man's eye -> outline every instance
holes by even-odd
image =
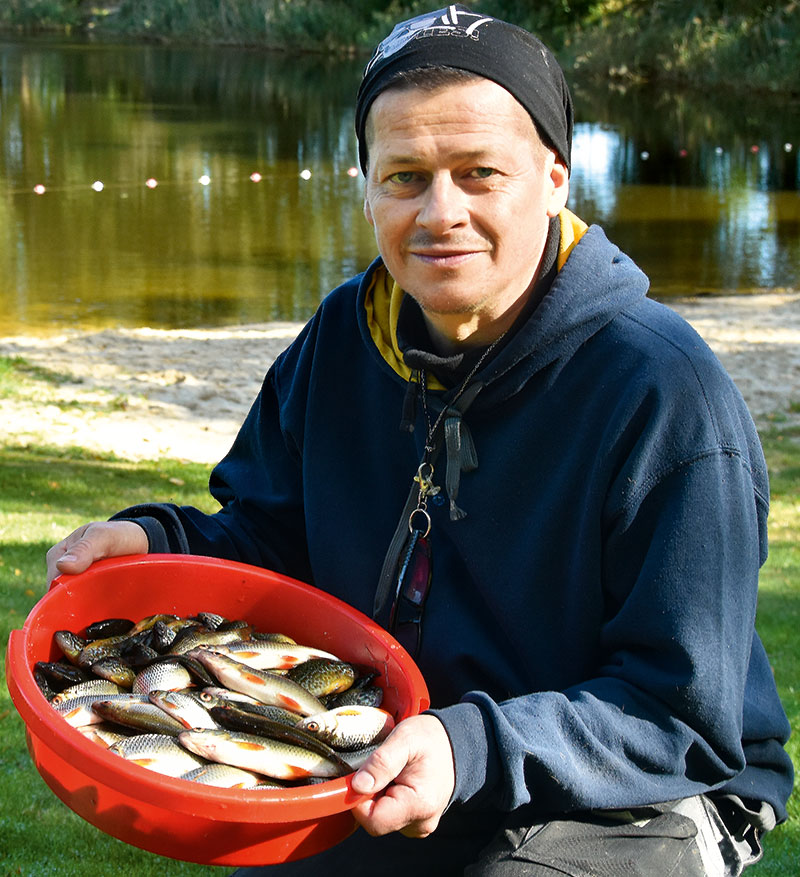
[[[480,167],[472,170],[471,173],[472,176],[479,179],[485,179],[490,177],[496,173],[495,169],[488,167]]]
[[[414,172],[410,171],[401,171],[391,175],[389,179],[392,182],[400,184],[407,184],[413,182],[415,178]]]

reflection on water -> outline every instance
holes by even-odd
[[[375,254],[374,238],[361,212],[362,183],[347,171],[357,163],[351,109],[362,62],[330,62],[237,50],[175,49],[147,46],[72,45],[38,41],[0,43],[0,276],[4,308],[3,333],[104,325],[198,326],[308,317],[326,291],[368,264]],[[577,114],[571,208],[586,220],[602,222],[612,239],[633,256],[651,276],[655,295],[745,292],[797,286],[800,263],[800,115],[797,107],[761,100],[742,111],[742,102],[642,92],[576,91]]]

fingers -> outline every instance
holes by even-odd
[[[374,796],[356,805],[353,811],[356,819],[371,835],[382,835],[396,830],[412,837],[423,837],[435,830],[452,794],[455,780],[452,751],[448,737],[441,722],[432,715],[414,716],[401,722],[354,776],[352,782],[353,791]]]
[[[77,574],[86,570],[94,561],[105,558],[130,554],[145,553],[148,549],[148,541],[145,531],[137,524],[130,521],[115,521],[111,522],[92,522],[77,529],[47,552],[47,567],[48,585],[58,574]]]

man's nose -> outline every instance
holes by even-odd
[[[468,222],[469,214],[467,207],[467,194],[458,186],[449,173],[442,173],[433,175],[424,193],[423,200],[417,215],[417,225],[436,235],[440,235],[452,229],[462,227]]]

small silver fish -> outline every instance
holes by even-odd
[[[123,689],[115,683],[108,680],[96,678],[72,685],[53,697],[51,703],[54,705],[59,705],[86,695],[94,695],[99,696],[123,693]]]
[[[93,706],[100,698],[106,702],[118,700],[124,700],[129,701],[133,696],[127,692],[123,694],[109,695],[84,695],[61,704],[54,704],[53,708],[73,727],[100,723],[104,719],[93,710]],[[140,702],[146,699],[140,696],[135,696]]]
[[[207,686],[200,692],[201,698],[201,702],[203,702],[202,695],[206,695],[210,697],[214,697],[221,701],[232,701],[253,704],[258,704],[261,702],[254,698],[240,692],[236,692],[230,689],[217,686]],[[210,705],[218,705],[216,702]]]
[[[186,729],[197,728],[214,729],[219,727],[206,710],[192,695],[177,691],[163,691],[153,689],[148,694],[149,700],[169,716],[177,721]]]
[[[224,645],[234,642],[249,639],[251,627],[222,631],[212,631],[200,629],[192,631],[183,637],[178,637],[170,649],[169,653],[174,655],[185,654],[203,645],[212,646]]]
[[[247,789],[254,788],[264,783],[264,777],[255,773],[225,764],[212,763],[197,767],[181,776],[182,779],[198,783],[217,787]],[[279,783],[274,783],[274,787],[278,787]]]
[[[343,775],[345,769],[330,759],[295,745],[276,740],[224,730],[185,730],[178,735],[179,744],[208,760],[230,765],[279,779],[290,780],[315,776],[331,778]]]
[[[250,667],[263,670],[282,669],[290,669],[311,659],[324,658],[330,661],[339,661],[336,656],[322,650],[302,645],[271,641],[257,640],[248,640],[214,648],[218,653],[225,654]]]
[[[192,657],[196,657],[224,686],[249,695],[264,703],[281,707],[305,716],[324,711],[324,707],[319,700],[298,684],[276,674],[251,668],[225,655],[215,653],[210,650],[199,648],[190,653]]]
[[[203,759],[185,749],[172,736],[156,734],[140,734],[114,744],[108,749],[127,760],[153,771],[172,777],[179,777],[193,769],[204,764]]]
[[[299,727],[313,734],[335,749],[344,751],[357,750],[374,743],[382,741],[391,731],[395,724],[393,717],[387,711],[374,707],[353,705],[334,708],[305,718],[299,723]]]
[[[124,733],[117,729],[112,725],[101,722],[101,723],[77,727],[77,730],[88,739],[104,748],[109,748],[114,744],[123,740],[128,739],[129,735]]]
[[[130,702],[106,700],[102,700],[92,703],[92,710],[103,719],[147,733],[175,736],[184,729],[184,725],[151,702]]]
[[[174,661],[158,661],[145,668],[136,674],[131,690],[135,693],[147,694],[152,690],[178,690],[188,687],[192,682],[191,673],[180,664]]]

